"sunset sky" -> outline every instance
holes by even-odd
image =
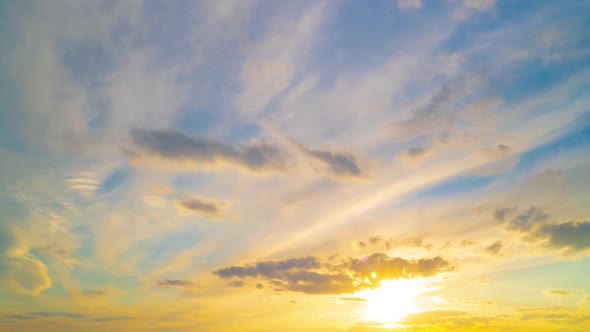
[[[312,0],[115,1],[111,0],[0,1],[0,332],[86,332],[300,331],[307,332],[456,331],[590,331],[590,0]]]

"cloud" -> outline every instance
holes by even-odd
[[[181,162],[193,163],[199,166],[233,166],[255,172],[270,171],[284,171],[287,166],[286,156],[279,148],[262,141],[255,142],[241,146],[235,146],[212,140],[190,136],[175,130],[159,130],[135,129],[130,132],[133,140],[141,151],[129,151],[128,155],[133,159],[142,158],[142,153],[148,156]]]
[[[201,214],[208,218],[213,220],[222,218],[225,214],[227,208],[226,203],[208,198],[195,197],[191,197],[186,199],[178,201],[177,206],[183,210],[193,213]]]
[[[134,317],[130,316],[115,316],[113,317],[100,317],[91,319],[94,321],[101,322],[120,321],[136,319]]]
[[[494,146],[489,146],[485,148],[483,150],[485,154],[494,159],[501,159],[506,157],[510,155],[512,149],[509,145],[503,144],[498,144]]]
[[[0,276],[3,281],[1,287],[30,295],[38,295],[44,290],[51,287],[51,281],[48,270],[44,263],[40,260],[34,257],[29,251],[30,249],[23,236],[18,229],[0,225],[0,266],[5,267],[0,270]]]
[[[497,208],[494,212],[494,219],[500,222],[504,221],[510,216],[517,211],[517,207],[504,207],[502,208]]]
[[[140,151],[126,150],[127,155],[134,160],[140,160],[150,157],[210,167],[231,166],[255,172],[271,171],[278,172],[285,172],[296,162],[282,149],[265,141],[254,141],[244,145],[235,146],[203,138],[193,137],[176,130],[159,130],[135,129],[131,131],[131,136]],[[319,172],[342,178],[359,177],[364,175],[358,160],[353,154],[328,147],[317,149],[308,148],[292,140],[288,140],[311,162],[312,168]]]
[[[557,289],[551,289],[543,291],[547,294],[547,295],[562,296],[570,296],[574,294],[575,292],[567,290]]]
[[[409,149],[406,152],[406,157],[410,159],[415,160],[420,159],[425,157],[432,152],[430,147],[414,147]]]
[[[13,319],[20,320],[27,320],[34,319],[34,317],[33,316],[25,315],[5,315],[1,316],[1,317]]]
[[[241,280],[236,280],[228,283],[227,286],[232,287],[241,288],[245,286],[245,282]]]
[[[75,318],[77,319],[86,317],[86,315],[78,313],[70,312],[61,312],[44,311],[40,312],[29,312],[29,314],[33,316],[50,317],[56,317],[71,318]]]
[[[484,249],[485,252],[491,255],[499,255],[503,245],[502,246],[502,241],[498,240],[499,241],[496,241]]]
[[[402,9],[418,9],[422,7],[423,6],[422,1],[423,0],[398,0],[397,3],[398,7]]]
[[[198,284],[190,280],[180,279],[160,279],[156,281],[156,285],[157,287],[168,288],[174,287],[187,288],[193,288],[198,287]]]
[[[463,0],[463,3],[465,7],[480,11],[486,11],[492,9],[495,5],[496,0]]]
[[[360,259],[349,258],[337,263],[323,263],[316,257],[293,258],[281,261],[263,261],[243,266],[233,266],[213,271],[214,274],[224,279],[235,278],[255,278],[265,280],[277,290],[285,290],[310,294],[337,294],[352,293],[363,288],[367,288],[377,285],[379,280],[420,277],[427,277],[453,269],[449,262],[440,257],[426,258],[415,260],[408,260],[397,257],[391,258],[384,254],[376,253]]]
[[[489,107],[481,101],[466,105],[464,99],[469,96],[473,95],[479,86],[483,85],[483,79],[477,75],[473,74],[469,74],[452,80],[442,85],[423,102],[412,109],[410,118],[405,120],[392,123],[391,127],[396,134],[402,138],[413,137],[425,135],[444,139],[441,143],[448,142],[448,135],[459,133],[455,130],[459,128],[459,122],[464,124],[460,127],[465,127],[465,124],[471,124],[480,119],[481,114],[489,111]]]
[[[371,249],[380,248],[386,249],[388,251],[394,248],[404,247],[415,248],[422,248],[430,250],[435,246],[432,244],[426,243],[425,239],[414,237],[404,239],[400,240],[388,239],[383,238],[382,236],[377,235],[371,237],[367,240],[354,242],[354,247],[358,249],[371,248]]]
[[[558,224],[551,224],[543,225],[535,234],[536,238],[547,240],[547,245],[553,248],[567,248],[575,250],[584,250],[590,248],[590,221],[579,222],[572,221]]]
[[[95,298],[104,297],[108,295],[108,292],[100,290],[85,290],[87,291],[82,291],[81,294],[86,297],[93,298]]]
[[[507,215],[507,211],[512,214],[515,210],[514,208],[506,209],[497,209],[494,213],[495,218],[505,225],[506,230],[517,233],[522,234],[525,241],[530,242],[540,242],[546,247],[554,249],[566,249],[574,251],[584,250],[590,248],[590,221],[571,221],[560,223],[555,223],[550,221],[550,216],[539,207],[531,206],[529,209],[508,220]]]
[[[351,302],[365,302],[368,301],[364,298],[358,297],[340,297],[341,302],[342,301]]]
[[[300,152],[311,159],[313,168],[317,171],[326,173],[338,177],[361,177],[364,175],[358,160],[353,154],[344,151],[340,151],[330,147],[326,147],[318,149],[314,149],[308,148],[293,140],[289,140]]]

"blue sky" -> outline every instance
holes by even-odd
[[[484,320],[489,328],[552,329],[556,326],[584,330],[590,322],[590,294],[582,276],[588,272],[590,179],[590,26],[588,1],[414,0],[369,1],[64,1],[0,1],[0,208],[0,330],[28,331],[76,329],[126,331],[259,331],[284,330],[285,322],[297,330],[355,331],[468,327],[476,330]],[[371,311],[378,296],[365,295],[372,291],[386,295],[390,282],[415,281],[415,298],[403,300],[417,305],[388,319]]]

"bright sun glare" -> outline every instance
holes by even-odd
[[[424,291],[424,286],[418,279],[398,279],[396,280],[385,280],[380,282],[380,286],[375,289],[364,290],[357,293],[358,296],[367,299],[365,320],[382,323],[385,325],[392,325],[408,314],[418,310],[416,303],[416,297]]]

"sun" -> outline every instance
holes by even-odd
[[[424,286],[420,280],[416,279],[397,279],[395,280],[382,280],[378,288],[360,291],[356,295],[362,298],[366,299],[365,318],[367,321],[378,322],[388,326],[392,325],[408,314],[417,311],[416,297],[424,291]]]

